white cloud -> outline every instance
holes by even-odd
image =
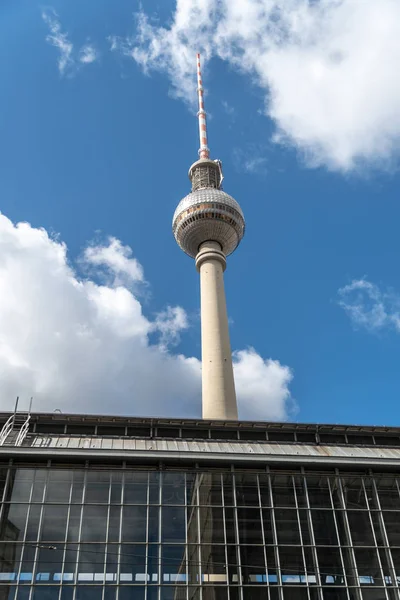
[[[72,56],[73,48],[73,44],[69,41],[67,33],[63,33],[61,29],[61,25],[59,21],[57,13],[54,11],[46,11],[41,14],[43,19],[48,26],[50,31],[46,38],[48,42],[59,50],[60,54],[58,61],[58,66],[60,74],[63,75],[67,69],[72,67],[74,63]]]
[[[365,279],[354,280],[349,284],[338,290],[339,299],[338,302],[348,315],[355,326],[364,328],[371,332],[377,332],[386,329],[393,329],[400,333],[400,297],[391,291],[383,291],[376,285]]]
[[[52,9],[42,11],[42,18],[47,25],[50,32],[46,37],[46,41],[48,42],[59,50],[58,67],[61,76],[73,74],[77,68],[77,61],[82,64],[90,64],[96,61],[98,57],[98,53],[94,45],[87,43],[81,47],[82,48],[75,53],[73,44],[70,40],[67,32],[63,32],[58,14]]]
[[[234,352],[234,365],[237,394],[240,401],[241,414],[245,415],[249,419],[259,419],[261,414],[267,415],[268,420],[285,420],[288,415],[293,415],[297,410],[296,405],[290,395],[289,386],[294,374],[288,367],[281,365],[279,361],[269,359],[265,360],[251,348],[246,350]]]
[[[66,245],[50,237],[45,230],[33,228],[27,223],[14,224],[0,213],[0,410],[10,409],[17,394],[27,402],[34,395],[34,410],[52,410],[58,408],[65,412],[80,412],[198,417],[200,413],[200,363],[197,358],[183,356],[172,349],[188,326],[187,315],[182,307],[168,307],[152,319],[144,314],[144,308],[132,289],[145,281],[142,267],[129,248],[113,237],[104,245],[90,246],[84,252],[80,263],[91,269],[92,278],[82,279],[68,262]],[[292,377],[290,370],[277,361],[263,360],[253,349],[237,352],[234,356],[240,414],[241,418],[284,419],[289,416],[292,404],[288,387]]]
[[[110,236],[107,245],[88,246],[84,251],[84,261],[89,265],[106,267],[108,273],[113,280],[114,285],[122,283],[127,285],[137,282],[144,283],[144,278],[143,269],[138,260],[132,257],[132,250],[127,246],[123,246],[120,240]]]
[[[88,43],[81,48],[79,55],[79,60],[81,63],[88,64],[92,63],[96,61],[98,57],[98,53],[96,49],[92,44]]]
[[[265,112],[276,123],[275,141],[293,145],[311,166],[324,165],[333,170],[348,171],[368,164],[387,168],[396,163],[400,144],[400,80],[398,76],[398,65],[400,61],[400,3],[395,0],[210,0],[177,0],[175,12],[169,24],[163,27],[153,23],[143,11],[138,14],[136,35],[126,38],[111,37],[112,48],[132,58],[148,72],[152,69],[166,71],[171,79],[175,95],[191,102],[195,101],[194,54],[200,50],[207,61],[216,55],[253,80],[265,92]]]

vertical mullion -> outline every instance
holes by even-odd
[[[200,487],[205,474],[201,473],[195,476],[200,478],[198,480],[199,484],[196,487],[196,513],[197,529],[196,551],[197,557],[197,570],[198,584],[200,592],[200,600],[202,600],[203,595],[202,588],[202,578],[203,574],[202,557],[201,549],[200,544],[201,539],[200,532]],[[221,485],[222,487],[222,480]]]
[[[30,591],[29,598],[33,598],[34,582],[35,584],[34,576],[36,572],[36,567],[38,558],[41,532],[43,517],[43,513],[45,505],[44,503],[46,498],[47,491],[47,487],[49,475],[49,467],[47,467],[47,475],[44,488],[44,493],[43,493],[39,519],[38,534],[35,551],[33,568],[32,569],[32,582],[30,587]],[[34,478],[32,482],[29,499],[29,508],[28,510],[24,533],[24,546],[26,543],[26,534],[30,509],[32,505],[33,485]]]
[[[187,493],[188,483],[188,470],[184,474],[184,498],[185,520],[185,580],[185,590],[186,600],[189,600],[188,593],[189,578],[188,551],[188,532],[189,526],[188,503]],[[181,434],[181,428],[180,430],[180,436]]]
[[[343,489],[342,482],[339,471],[336,469],[337,476],[339,497],[341,510],[343,511],[343,519],[345,531],[346,539],[348,543],[349,549],[348,556],[349,554],[350,562],[349,568],[353,574],[352,577],[358,586],[354,588],[355,590],[355,594],[358,600],[362,600],[362,597],[360,587],[360,582],[359,578],[357,565],[355,557],[354,548],[352,540],[351,532],[348,520],[347,511],[344,495]]]
[[[266,544],[265,531],[263,519],[261,496],[259,480],[259,473],[256,474],[257,491],[259,506],[259,508],[261,523],[262,541],[263,545],[264,563],[264,567],[265,575],[264,575],[268,593],[268,599],[270,599],[270,588],[268,578],[267,559]]]
[[[88,469],[88,464],[85,465],[83,484],[83,491],[81,501],[81,506],[79,527],[78,536],[76,555],[75,578],[75,585],[73,593],[73,600],[75,600],[77,592],[76,591],[77,587],[76,587],[79,583],[78,579],[79,571],[79,565],[81,542],[82,529],[84,506],[85,506],[86,498],[87,475]]]
[[[279,595],[280,600],[283,600],[283,586],[281,569],[280,562],[280,557],[278,549],[278,542],[276,526],[275,513],[274,502],[272,490],[271,474],[269,468],[267,470],[267,479],[269,491],[270,498],[271,512],[271,520],[273,540],[277,574]]]
[[[369,520],[371,529],[373,534],[373,539],[374,541],[376,554],[378,558],[379,569],[380,571],[382,583],[385,589],[385,596],[387,600],[388,596],[387,588],[382,565],[381,559],[379,551],[375,532],[374,525],[372,521],[371,513],[369,503],[368,495],[365,488],[364,478],[362,478],[362,486],[367,505],[368,515]]]
[[[341,539],[339,533],[339,529],[337,521],[336,512],[334,504],[333,497],[331,482],[331,480],[328,476],[328,485],[329,489],[332,508],[333,517],[335,526],[336,536],[338,541],[339,547],[338,545],[341,562],[343,576],[346,588],[346,592],[347,594],[348,600],[350,600],[348,585],[347,575],[345,567],[345,562],[343,556],[343,552],[341,543]],[[337,481],[340,476],[336,475],[335,481]]]
[[[68,539],[68,535],[70,520],[71,506],[72,494],[72,490],[74,482],[73,477],[73,471],[71,471],[72,475],[71,476],[71,480],[68,501],[68,507],[66,527],[65,534],[64,543],[64,547],[62,561],[61,570],[60,591],[60,595],[63,588],[64,577],[65,569],[65,564],[67,549]]]
[[[111,470],[108,470],[109,475],[108,490],[108,496],[107,515],[106,536],[104,557],[103,576],[102,600],[104,599],[105,591],[106,580],[107,566],[107,559],[109,547],[109,534],[110,524],[111,502],[111,496],[112,478],[112,474]]]
[[[119,505],[120,507],[120,514],[119,527],[117,549],[117,564],[116,583],[117,587],[116,594],[116,600],[120,599],[119,598],[120,583],[121,565],[121,556],[122,534],[122,528],[124,516],[125,489],[125,481],[126,465],[124,461],[123,466],[121,481],[122,486]]]
[[[321,600],[320,586],[321,585],[315,546],[315,542],[310,511],[305,475],[303,473],[302,475],[305,492],[307,511],[307,520],[310,533],[311,542],[312,546],[311,550],[315,567],[316,577],[318,586],[318,595]],[[299,513],[299,508],[297,496],[297,492],[295,482],[295,478],[292,474],[291,480],[294,494],[296,511],[297,521],[300,539],[303,561],[308,596],[310,599],[310,590],[307,565],[305,558],[304,546]]]
[[[240,600],[243,598],[243,582],[241,564],[240,542],[238,521],[237,506],[236,481],[236,477],[234,467],[235,466],[231,465],[232,489],[233,494],[234,516],[234,520],[236,547],[236,555],[238,570],[238,580],[239,592],[238,596]],[[227,563],[228,562],[227,555],[227,547],[225,543],[225,567],[228,585],[228,591],[229,589],[229,569]],[[225,513],[225,496],[224,489],[222,495],[223,510]],[[222,478],[222,485],[223,483],[223,476]]]
[[[385,551],[391,573],[393,588],[399,590],[399,586],[391,553],[390,546],[387,534],[386,527],[383,516],[381,506],[379,495],[376,484],[375,478],[372,476],[372,481],[374,497],[378,509],[377,513],[379,521],[380,530],[386,547]],[[379,550],[378,555],[379,557]],[[368,503],[368,497],[367,500]],[[374,534],[375,537],[375,531]]]

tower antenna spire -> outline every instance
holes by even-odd
[[[199,157],[202,159],[208,159],[210,154],[207,141],[207,131],[206,112],[204,106],[204,92],[202,84],[200,53],[197,53],[197,82],[198,104],[199,111],[198,109],[199,134],[200,140]]]

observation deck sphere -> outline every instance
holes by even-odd
[[[190,256],[195,258],[201,244],[207,241],[215,241],[219,243],[225,255],[231,254],[236,248],[244,235],[245,223],[242,211],[238,203],[229,195],[221,190],[213,188],[203,188],[190,193],[178,203],[173,219],[173,232],[178,245]]]

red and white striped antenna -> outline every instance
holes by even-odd
[[[201,54],[197,53],[197,82],[198,102],[199,108],[198,112],[199,130],[200,142],[199,155],[200,159],[209,159],[209,150],[207,142],[207,132],[206,113],[204,107],[204,100],[201,70],[200,55]]]

